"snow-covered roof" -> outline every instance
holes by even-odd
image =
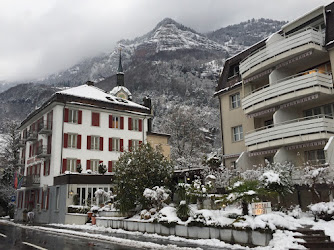
[[[143,109],[150,109],[148,108],[131,101],[122,99],[115,96],[111,94],[109,94],[102,90],[94,86],[90,86],[85,84],[86,85],[82,85],[64,90],[55,93],[58,94],[72,96],[79,97],[81,98],[94,100],[121,105],[140,108]]]
[[[132,96],[131,92],[124,86],[117,86],[113,88],[109,93],[109,94],[114,95],[116,95],[119,91],[123,91],[124,92],[130,97]]]

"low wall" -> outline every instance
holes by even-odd
[[[243,245],[252,246],[267,246],[272,238],[272,233],[265,231],[254,231],[250,229],[239,230],[235,229],[228,229],[209,227],[188,226],[178,225],[163,225],[158,223],[154,223],[137,221],[123,219],[98,217],[96,219],[96,226],[110,227],[114,229],[122,229],[130,231],[139,231],[145,233],[154,233],[167,236],[172,235],[188,238],[199,239],[217,239],[226,242],[234,244],[235,243]]]
[[[88,218],[87,214],[74,214],[66,213],[65,220],[65,224],[72,224],[81,225],[85,225],[88,220]]]

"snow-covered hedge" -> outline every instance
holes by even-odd
[[[315,217],[328,221],[334,219],[334,202],[319,202],[321,203],[312,204],[307,207],[311,210]]]

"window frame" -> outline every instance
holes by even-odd
[[[92,135],[91,138],[91,143],[90,147],[91,145],[90,149],[93,150],[100,150],[100,136],[98,136]]]
[[[69,123],[78,124],[79,120],[78,117],[79,119],[79,110],[75,109],[68,109],[68,121]]]
[[[93,173],[98,173],[98,168],[101,160],[97,159],[90,159],[90,168]]]
[[[70,133],[68,133],[67,149],[68,148],[75,149],[77,148],[78,138],[78,134]],[[73,142],[73,146],[72,144]]]
[[[132,130],[135,131],[139,131],[139,119],[137,118],[132,118],[132,119],[131,123],[132,121],[131,127],[132,125]]]
[[[67,158],[66,161],[66,171],[72,172],[77,172],[76,166],[77,164],[77,158]],[[73,171],[72,171],[72,167],[75,170]]]
[[[120,149],[120,140],[122,139],[118,138],[114,138],[113,136],[112,141],[112,151],[114,152],[118,152],[122,151]]]
[[[232,109],[236,109],[241,107],[241,105],[240,92],[237,92],[237,93],[230,95],[230,108]]]
[[[243,133],[243,129],[242,125],[237,125],[239,126],[232,127],[232,141],[234,142],[238,142],[243,140],[244,138]]]
[[[115,129],[121,129],[121,116],[116,115],[112,115],[112,128]]]

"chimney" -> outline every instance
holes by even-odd
[[[90,86],[94,86],[94,82],[90,81],[88,81],[87,80],[86,85]]]

